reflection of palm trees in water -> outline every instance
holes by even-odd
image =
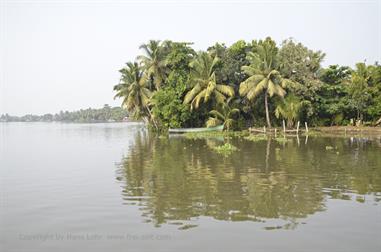
[[[346,160],[334,164],[330,163],[333,158],[337,158],[335,153],[319,152],[315,149],[325,145],[316,140],[314,145],[309,145],[302,148],[298,147],[295,141],[285,144],[279,144],[270,140],[254,143],[240,139],[230,139],[231,143],[237,146],[241,150],[228,157],[224,157],[212,151],[211,146],[218,144],[221,140],[209,139],[163,138],[154,138],[143,132],[139,132],[136,137],[135,142],[128,154],[122,161],[118,170],[118,179],[125,181],[123,196],[128,204],[139,204],[147,221],[152,221],[158,225],[169,221],[184,220],[199,216],[209,216],[221,220],[243,220],[262,221],[266,218],[278,218],[290,220],[295,223],[297,218],[302,218],[324,209],[324,194],[327,188],[343,189],[337,194],[331,192],[330,197],[340,198],[340,193],[344,195],[347,188],[341,186],[351,184],[361,193],[373,192],[368,186],[381,181],[380,169],[377,170],[377,181],[369,181],[371,173],[356,173]],[[345,145],[341,146],[337,143],[338,148],[348,148]],[[337,176],[338,172],[342,172],[343,176]],[[351,175],[357,174],[357,178]],[[357,182],[360,178],[361,183]]]

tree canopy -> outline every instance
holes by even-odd
[[[313,50],[292,39],[285,40],[279,45],[269,37],[261,40],[244,41],[240,40],[228,46],[223,43],[217,43],[202,51],[196,52],[188,42],[160,41],[152,40],[141,46],[143,54],[137,57],[136,63],[129,63],[120,71],[122,75],[120,83],[115,85],[116,97],[122,98],[122,104],[132,116],[138,119],[145,118],[159,129],[183,127],[202,127],[207,125],[226,124],[226,129],[237,129],[248,126],[281,125],[281,120],[286,119],[290,128],[296,120],[305,121],[314,126],[344,125],[353,124],[374,124],[381,118],[381,67],[377,62],[373,65],[368,65],[363,62],[357,63],[354,69],[348,66],[331,65],[326,68],[321,66],[326,53]]]

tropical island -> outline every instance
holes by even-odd
[[[182,42],[152,40],[140,46],[143,51],[133,62],[129,62],[120,70],[121,76],[120,83],[114,86],[117,98],[122,98],[122,105],[133,118],[144,120],[155,131],[165,131],[169,128],[187,128],[223,125],[226,130],[240,130],[253,126],[266,126],[270,128],[282,125],[282,120],[286,121],[287,127],[294,127],[297,121],[306,122],[312,126],[375,126],[381,123],[381,67],[376,61],[373,65],[363,62],[357,63],[354,68],[346,66],[332,65],[325,68],[321,66],[326,53],[312,50],[292,39],[286,39],[279,47],[271,37],[261,40],[254,40],[250,42],[240,40],[229,46],[219,42],[202,51],[196,52],[192,47],[192,43]]]

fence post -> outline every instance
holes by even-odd
[[[297,123],[297,134],[299,134],[299,130],[300,122],[299,120]]]
[[[283,120],[282,122],[283,126],[283,131],[285,136],[286,132],[285,121]]]
[[[306,133],[308,133],[308,126],[306,121],[305,123]]]

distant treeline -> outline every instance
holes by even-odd
[[[121,121],[125,120],[128,116],[128,112],[120,107],[111,107],[106,103],[103,108],[99,109],[95,109],[89,108],[71,112],[67,111],[61,111],[58,113],[54,114],[34,115],[30,114],[22,116],[13,116],[6,114],[0,115],[0,121],[3,122],[50,122],[54,121],[63,122],[76,122],[80,123],[89,122],[108,122]]]

